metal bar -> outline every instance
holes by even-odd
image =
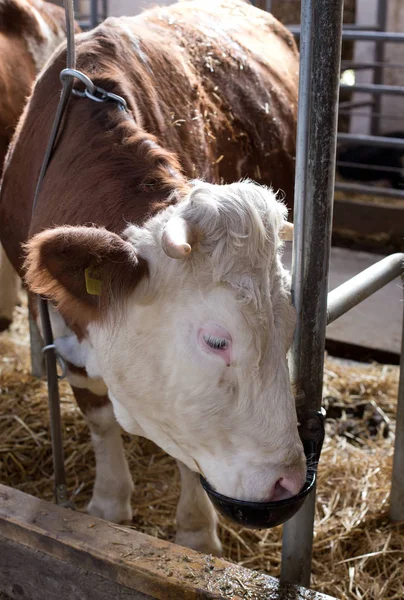
[[[396,173],[401,174],[403,171],[403,169],[398,167],[390,167],[379,165],[362,163],[358,163],[346,161],[341,161],[337,160],[337,166],[342,166],[351,167],[355,169],[364,169],[372,171],[382,171],[384,175],[384,173]]]
[[[314,8],[313,0],[303,0],[301,7],[301,20],[303,34],[300,45],[300,67],[298,113],[296,151],[294,207],[294,233],[292,263],[292,293],[293,303],[297,312],[297,323],[296,332],[300,327],[300,316],[302,305],[302,287],[300,283],[303,279],[304,232],[305,202],[308,181],[306,175],[308,168],[308,157],[311,113],[311,94],[313,51],[313,42],[314,38],[313,19]],[[300,381],[300,337],[296,333],[291,350],[290,372],[292,383]]]
[[[377,68],[378,67],[374,64],[370,63],[361,63],[363,64],[357,63],[354,63],[350,64],[343,64],[341,68],[342,72],[348,70],[352,70],[356,71],[361,70],[372,70]],[[388,66],[390,65],[386,65],[384,66]]]
[[[102,2],[102,18],[103,20],[107,18],[108,14],[108,0],[101,0]]]
[[[354,116],[357,117],[368,117],[370,113],[364,112],[360,112],[356,111],[353,115],[351,109],[339,109],[339,114],[350,115]],[[394,115],[390,113],[386,113],[380,112],[382,113],[372,113],[382,117],[387,120],[402,121],[402,117],[396,114]]]
[[[392,95],[404,95],[404,86],[381,85],[371,84],[357,84],[351,85],[345,84],[341,84],[341,89],[349,89],[354,92],[359,92],[368,93],[376,96],[377,95],[385,94]]]
[[[377,135],[380,133],[380,118],[377,114],[381,112],[382,99],[380,95],[375,96],[375,103],[372,110],[371,129],[371,135]],[[377,13],[377,23],[380,31],[385,31],[387,24],[387,13],[386,0],[378,0]],[[375,48],[375,58],[376,62],[383,63],[385,54],[384,50],[385,46],[384,42],[377,41]],[[373,73],[373,84],[377,85],[381,85],[383,81],[383,67],[378,66]]]
[[[86,31],[92,28],[90,20],[79,20],[78,23],[79,27],[84,31]]]
[[[372,30],[374,31],[361,31],[350,27],[349,29],[345,29],[342,34],[342,41],[366,41],[400,43],[404,43],[404,33],[387,32],[383,32]],[[285,25],[297,39],[300,37],[300,26]]]
[[[359,143],[365,146],[370,146],[390,148],[394,148],[404,150],[404,138],[396,138],[384,136],[372,136],[361,134],[356,134],[338,133],[338,141],[343,142],[347,144],[354,144]]]
[[[361,31],[347,30],[343,32],[342,37],[343,41],[371,41],[389,43],[404,43],[404,34],[402,33],[379,31],[370,32],[368,31]]]
[[[392,483],[390,501],[389,517],[393,521],[404,521],[404,315],[403,318],[402,342],[400,368],[400,375],[397,404],[396,428],[395,439],[395,445],[393,463]]]
[[[378,62],[374,61],[370,62],[358,62],[343,60],[342,63],[342,70],[351,69],[369,68],[378,67],[387,68],[404,69],[404,63],[391,63],[386,61]]]
[[[404,199],[404,192],[397,189],[387,188],[375,186],[368,186],[357,184],[352,184],[340,182],[336,182],[335,186],[335,190],[347,193],[367,195],[377,197],[386,197],[391,198]]]
[[[272,11],[272,0],[265,0],[265,9],[266,11],[271,13]]]
[[[99,21],[98,18],[98,0],[91,0],[90,5],[90,20],[91,28],[93,28],[97,26]]]
[[[342,31],[344,32],[348,30],[349,31],[368,31],[372,32],[374,31],[378,31],[377,25],[371,24],[367,25],[363,25],[359,24],[350,23],[346,24]],[[285,26],[293,33],[298,31],[300,35],[300,24],[289,24]],[[254,1],[253,4],[257,4]]]
[[[338,97],[340,71],[343,0],[303,0],[302,5],[303,40],[312,48],[310,61],[306,56],[301,57],[302,65],[308,66],[301,75],[301,89],[306,93],[311,88],[311,100],[306,172],[297,172],[296,183],[299,190],[306,189],[303,208],[303,198],[299,195],[295,197],[295,214],[300,216],[295,227],[292,291],[297,313],[297,322],[291,358],[292,362],[292,383],[296,392],[297,402],[302,399],[304,405],[296,407],[301,415],[310,410],[319,410],[321,406],[325,341],[328,268],[331,240],[332,206],[334,187]],[[281,581],[309,586],[311,566],[315,501],[315,491],[308,498],[299,513],[284,525],[282,554]],[[299,92],[299,110],[303,95]],[[306,116],[299,111],[299,119]],[[297,157],[301,148],[298,144]],[[305,183],[300,182],[302,178],[306,178]]]
[[[29,321],[30,348],[31,368],[32,376],[40,378],[45,375],[45,371],[44,358],[42,350],[44,343],[37,324],[30,310],[28,315]]]
[[[372,106],[374,102],[373,100],[369,99],[370,100],[356,101],[345,101],[340,103],[339,105],[339,109],[346,108],[352,108],[350,109],[365,107]]]
[[[48,401],[50,415],[51,435],[55,490],[57,504],[68,506],[64,460],[63,439],[62,434],[60,408],[60,398],[58,384],[56,360],[56,356],[55,351],[45,351],[45,362],[48,375]],[[41,317],[45,347],[53,346],[53,338],[49,313],[46,300],[40,298],[38,304]],[[56,375],[53,377],[49,377],[51,370]]]
[[[404,272],[404,253],[397,253],[386,257],[376,263],[328,293],[327,308],[327,325],[331,323],[350,310]]]

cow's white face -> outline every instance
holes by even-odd
[[[89,323],[87,340],[80,345],[81,358],[90,376],[102,377],[108,388],[117,419],[127,432],[144,435],[195,471],[199,471],[218,492],[237,499],[264,501],[281,499],[298,493],[304,484],[306,468],[302,445],[298,436],[296,412],[290,386],[286,355],[293,336],[294,312],[290,302],[289,279],[281,264],[279,252],[285,209],[269,190],[248,182],[227,186],[197,185],[185,201],[160,213],[141,228],[129,226],[123,237],[147,263],[149,274],[140,281],[118,312],[111,304],[107,318]]]

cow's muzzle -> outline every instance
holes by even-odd
[[[202,476],[200,476],[201,484],[215,507],[222,515],[244,527],[255,529],[271,528],[284,523],[295,515],[303,504],[306,498],[315,487],[318,463],[324,438],[324,412],[309,411],[300,419],[299,432],[303,445],[307,463],[307,476],[305,484],[300,492],[296,495],[284,500],[268,502],[253,502],[234,499],[216,492]]]

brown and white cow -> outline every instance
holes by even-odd
[[[215,513],[197,478],[200,472],[219,492],[234,498],[253,500],[280,499],[299,492],[305,480],[306,469],[289,379],[286,356],[295,328],[289,281],[280,259],[282,233],[286,228],[286,208],[271,189],[248,181],[229,183],[250,176],[284,191],[290,204],[293,186],[298,66],[298,56],[292,36],[271,16],[239,0],[208,3],[202,0],[152,10],[134,18],[111,18],[93,31],[77,36],[77,66],[98,85],[125,98],[130,112],[120,111],[116,105],[72,96],[61,136],[46,175],[32,221],[31,210],[36,182],[60,92],[59,73],[66,63],[63,50],[39,77],[7,158],[0,202],[1,243],[17,272],[25,277],[30,290],[48,297],[53,306],[52,319],[58,349],[69,363],[68,379],[90,427],[98,468],[89,512],[114,521],[130,520],[133,485],[123,451],[118,423],[128,432],[149,438],[178,460],[183,483],[177,514],[177,542],[208,552],[220,552]],[[21,249],[28,239],[26,263]]]
[[[39,0],[0,0],[0,163],[0,179],[7,149],[27,98],[30,94],[32,86],[36,76],[55,49],[65,38],[66,32],[64,10],[50,3]],[[17,286],[9,285],[7,290],[0,289],[0,304],[4,312],[0,316],[0,331],[8,326],[11,320],[13,308],[16,300]],[[3,270],[8,268],[12,274],[11,266],[7,262],[6,258],[3,253],[0,257]]]

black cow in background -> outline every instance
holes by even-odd
[[[343,177],[350,180],[365,181],[371,181],[388,180],[393,188],[404,190],[404,148],[400,149],[369,146],[363,143],[358,143],[360,144],[341,147],[337,155],[337,172]],[[404,138],[404,131],[382,134],[386,137],[399,138]],[[359,166],[349,166],[338,164],[339,162],[354,163]],[[377,167],[377,169],[373,168],[368,167]]]

